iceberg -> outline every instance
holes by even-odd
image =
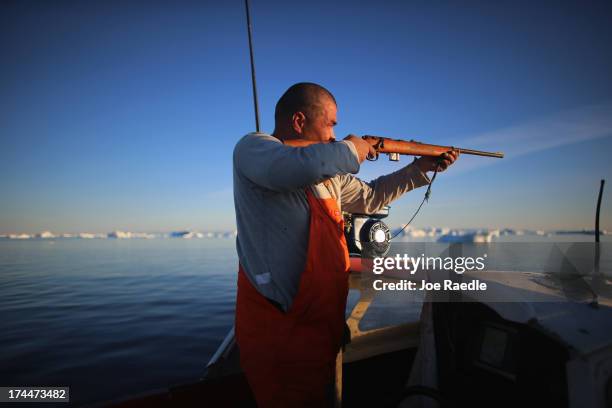
[[[443,235],[447,234],[451,231],[449,228],[439,227],[414,228],[410,226],[406,227],[404,223],[401,228],[393,230],[392,235],[397,234],[401,230],[400,236],[408,237],[413,238],[434,238]]]
[[[108,238],[121,239],[131,239],[135,238],[140,239],[152,239],[157,237],[153,234],[147,233],[134,232],[130,232],[117,230],[109,233],[107,235]]]
[[[494,238],[500,236],[500,230],[486,231],[479,230],[477,231],[472,231],[468,232],[464,231],[452,231],[449,233],[441,236],[438,240],[438,242],[443,243],[487,243],[492,242]]]
[[[126,232],[117,230],[107,234],[107,237],[110,238],[123,239],[127,239],[132,238],[132,233],[130,232]]]
[[[175,238],[182,238],[186,239],[199,238],[204,238],[205,236],[204,234],[199,232],[185,231],[179,231],[175,232],[171,232],[170,237]]]
[[[132,233],[132,237],[134,238],[147,239],[152,239],[156,238],[156,236],[155,234],[145,233]]]
[[[18,239],[22,240],[27,239],[31,239],[32,237],[31,235],[27,234],[9,234],[8,237],[10,239]]]

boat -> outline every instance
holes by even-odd
[[[510,407],[523,406],[572,407],[610,407],[612,402],[612,282],[609,277],[600,282],[599,296],[595,305],[590,297],[568,299],[567,288],[553,274],[526,272],[465,273],[460,279],[464,282],[476,279],[489,285],[487,293],[470,291],[439,292],[454,299],[425,299],[420,318],[386,326],[364,329],[363,323],[377,296],[370,282],[374,278],[396,283],[400,277],[378,277],[364,271],[360,258],[353,257],[349,282],[351,293],[356,294],[347,315],[347,323],[351,333],[351,342],[345,347],[337,381],[341,407],[410,407],[410,400],[435,401],[441,407],[482,406]],[[206,366],[205,375],[198,381],[102,405],[119,408],[212,406],[217,407],[256,407],[253,396],[239,365],[239,352],[232,329],[227,334]]]

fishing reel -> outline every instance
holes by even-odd
[[[387,206],[376,213],[367,215],[361,214],[344,213],[344,219],[345,225],[344,232],[350,254],[368,258],[381,257],[387,254],[390,248],[390,228],[381,220],[389,215],[389,207]]]

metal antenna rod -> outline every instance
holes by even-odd
[[[595,236],[596,242],[597,243],[601,242],[600,241],[600,227],[599,229],[600,223],[599,224],[600,214],[600,210],[605,181],[603,178],[600,183],[600,187],[596,208]]]
[[[248,34],[250,57],[250,61],[252,81],[253,95],[255,112],[256,130],[257,132],[261,132],[260,131],[259,110],[258,103],[255,68],[254,61],[253,47],[252,42],[252,26],[250,16],[249,5],[249,1],[245,0]]]
[[[594,270],[593,283],[598,282],[603,282],[603,278],[600,272],[600,210],[605,181],[603,178],[600,183],[600,187],[598,197],[596,208],[595,233],[595,249]]]

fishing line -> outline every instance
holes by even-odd
[[[407,228],[415,218],[426,201],[427,203],[431,195],[431,188],[436,177],[438,173],[438,168],[436,167],[434,174],[429,184],[422,201],[421,202],[417,209],[408,222],[408,223],[389,239],[389,242],[395,238]]]

